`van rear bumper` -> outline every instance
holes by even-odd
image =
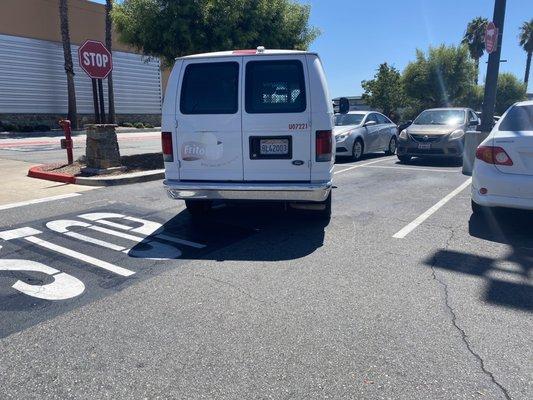
[[[240,183],[230,182],[187,182],[172,180],[164,180],[164,186],[169,197],[175,199],[243,200],[274,201],[319,202],[326,200],[332,187],[331,181],[307,183],[287,183],[265,182],[267,183],[247,182]]]

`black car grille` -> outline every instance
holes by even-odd
[[[422,143],[429,143],[436,142],[440,140],[441,136],[430,135],[422,134],[410,134],[411,138],[416,141]]]

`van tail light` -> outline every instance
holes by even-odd
[[[321,130],[316,132],[316,162],[322,162],[331,161],[332,157],[332,144],[333,140],[332,135],[332,130]]]
[[[499,165],[512,166],[513,162],[512,160],[503,148],[499,147],[491,146],[481,146],[476,149],[476,158],[490,164]]]
[[[166,162],[173,162],[173,152],[172,137],[172,133],[170,132],[162,132],[162,137],[161,135],[162,142],[162,146],[163,160]]]

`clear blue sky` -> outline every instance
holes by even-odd
[[[401,70],[415,57],[415,48],[426,50],[430,45],[449,44],[459,44],[468,22],[476,16],[482,16],[492,20],[494,0],[302,0],[312,5],[311,24],[321,29],[322,35],[312,44],[311,49],[319,53],[324,63],[332,96],[360,95],[362,91],[360,81],[372,78],[378,65],[385,61]],[[502,53],[502,58],[509,61],[500,65],[500,72],[513,72],[521,81],[524,77],[526,54],[518,44],[518,29],[522,22],[533,17],[533,0],[507,0]],[[480,60],[480,83],[485,79],[487,54]],[[533,92],[533,79],[530,78],[528,92]],[[103,4],[105,0],[96,0]]]

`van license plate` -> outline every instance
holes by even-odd
[[[418,147],[420,149],[426,149],[426,150],[431,148],[431,144],[419,144]]]
[[[289,153],[289,139],[260,139],[260,155],[285,155]]]

